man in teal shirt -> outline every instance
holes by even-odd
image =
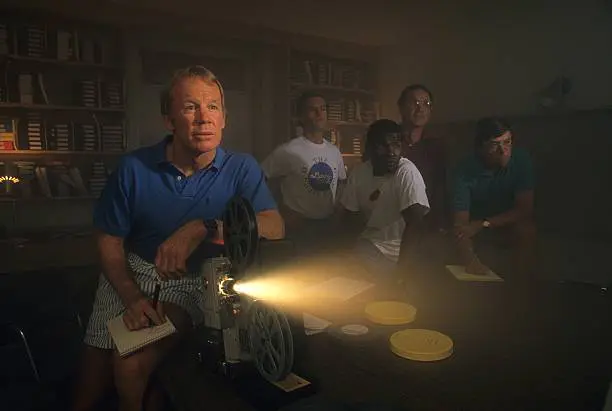
[[[468,273],[483,274],[489,269],[481,263],[473,249],[473,238],[484,230],[509,232],[513,236],[520,271],[531,270],[534,255],[536,231],[533,219],[534,189],[534,177],[531,161],[527,152],[519,148],[513,148],[513,136],[511,128],[504,120],[496,118],[485,118],[478,121],[475,140],[475,152],[463,161],[457,169],[454,177],[452,206],[453,212],[454,234],[458,244],[462,261]]]

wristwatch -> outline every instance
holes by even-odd
[[[218,226],[216,220],[204,220],[204,224],[207,230],[207,234],[206,235],[205,240],[208,240],[215,239],[217,234]]]
[[[485,228],[490,228],[491,224],[487,219],[484,219],[482,223],[482,227]]]

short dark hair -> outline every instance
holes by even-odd
[[[371,153],[375,150],[376,146],[383,143],[386,135],[394,133],[401,133],[402,128],[399,124],[392,120],[388,119],[381,119],[376,121],[369,126],[367,131],[364,151],[362,155],[362,161],[368,161],[371,157]]]
[[[474,143],[476,148],[480,148],[483,144],[492,139],[499,137],[508,131],[512,132],[511,126],[505,119],[497,117],[486,117],[480,119],[477,123]]]
[[[421,90],[427,93],[431,102],[433,102],[434,98],[432,93],[425,85],[421,84],[413,84],[405,87],[402,91],[397,101],[397,106],[402,107],[405,103],[409,93],[417,90]]]
[[[325,97],[320,93],[313,91],[309,90],[304,92],[297,98],[296,103],[296,115],[299,116],[302,114],[303,110],[305,107],[308,100],[312,98],[321,98],[325,100]]]

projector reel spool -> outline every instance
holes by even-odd
[[[285,378],[292,370],[294,358],[294,350],[292,333],[289,323],[285,314],[260,300],[254,300],[248,309],[247,329],[252,359],[261,376],[271,382],[279,381]],[[249,202],[241,197],[234,197],[228,204],[223,214],[223,234],[226,251],[232,267],[232,276],[238,280],[253,263],[256,257],[259,243],[259,236],[255,212]]]
[[[251,265],[254,261],[257,254],[259,240],[259,236],[256,217],[254,210],[248,201],[241,197],[234,197],[229,201],[223,214],[223,233],[225,248],[232,267],[232,274],[236,277],[244,273]]]
[[[270,382],[276,382],[284,379],[292,371],[294,355],[293,339],[289,323],[285,315],[259,300],[253,302],[249,312],[248,333],[252,356],[256,367],[261,375]]]

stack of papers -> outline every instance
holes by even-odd
[[[306,294],[317,299],[328,300],[333,300],[339,302],[344,302],[360,294],[375,285],[373,283],[342,277],[333,277],[333,278],[311,286],[306,289]],[[307,336],[321,333],[333,323],[327,320],[308,313],[303,314],[305,332]]]
[[[471,274],[466,272],[464,266],[454,265],[447,265],[446,267],[453,275],[456,279],[461,281],[484,282],[503,282],[504,280],[494,272],[490,268],[486,274]]]

